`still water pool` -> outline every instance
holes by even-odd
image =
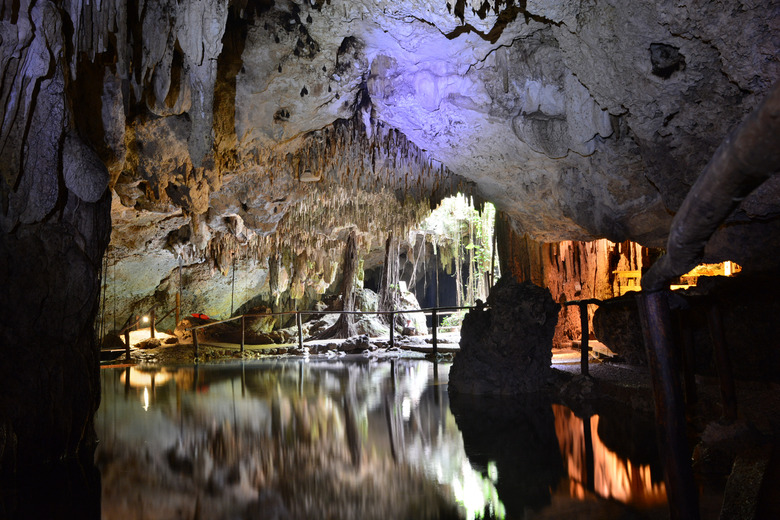
[[[664,518],[666,499],[649,420],[624,411],[605,408],[582,419],[565,406],[540,399],[531,400],[476,398],[447,395],[448,365],[408,359],[371,360],[358,359],[321,360],[288,358],[270,361],[166,368],[146,370],[133,367],[101,370],[103,400],[95,422],[100,443],[96,455],[102,483],[101,518],[188,519],[274,519],[561,518]]]

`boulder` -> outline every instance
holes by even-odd
[[[136,344],[135,347],[139,349],[152,349],[160,347],[163,344],[159,338],[149,338]]]
[[[544,289],[527,282],[520,284],[510,275],[503,277],[492,289],[487,301],[487,307],[479,306],[466,314],[461,331],[460,351],[455,359],[450,373],[449,390],[470,394],[512,395],[537,392],[543,389],[551,370],[552,342],[560,306],[554,302],[548,289]]]
[[[647,359],[635,293],[622,296],[605,301],[596,311],[593,318],[593,327],[596,338],[619,356],[626,363],[637,365],[647,365]]]
[[[368,335],[364,334],[364,335],[355,336],[348,339],[343,342],[339,350],[350,353],[355,352],[361,352],[370,348],[370,340]]]

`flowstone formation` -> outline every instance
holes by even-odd
[[[99,404],[98,354],[92,326],[97,307],[100,266],[110,233],[109,173],[92,148],[74,130],[74,115],[67,101],[67,78],[63,62],[57,58],[65,44],[58,10],[49,2],[40,2],[18,16],[16,28],[3,19],[0,23],[0,69],[3,75],[0,144],[0,347],[3,359],[0,365],[0,484],[21,477],[36,477],[42,463],[51,463],[81,454],[91,457],[88,448],[94,445],[93,415]]]
[[[460,351],[456,357],[450,373],[449,389],[457,393],[510,395],[534,393],[543,390],[550,372],[552,340],[560,306],[553,301],[549,291],[527,282],[520,284],[511,276],[503,276],[491,290],[487,300],[487,308],[476,308],[469,311],[464,318],[461,330]]]

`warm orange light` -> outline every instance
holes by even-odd
[[[161,372],[157,371],[155,372],[141,371],[134,367],[130,367],[129,374],[129,382],[131,387],[151,387],[152,385],[159,386],[168,382],[171,378],[171,374],[166,371]],[[120,382],[125,384],[125,373],[120,374]]]
[[[591,416],[590,427],[593,449],[594,473],[593,491],[600,496],[631,504],[647,506],[666,503],[666,495],[664,482],[652,482],[650,467],[646,465],[635,465],[626,459],[622,459],[603,444],[598,435],[598,415]],[[560,405],[553,405],[556,431],[562,456],[566,461],[570,481],[569,486],[570,496],[577,498],[584,498],[588,476],[586,462],[586,452],[583,420],[575,416],[571,410]]]

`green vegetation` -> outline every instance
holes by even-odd
[[[461,194],[443,200],[439,207],[422,223],[421,227],[432,244],[444,271],[455,276],[458,288],[457,305],[473,305],[477,299],[485,300],[497,270],[497,260],[494,249],[495,216],[496,212],[495,207],[489,203],[482,204],[481,208],[476,208],[471,199]],[[464,281],[464,272],[468,275]]]

